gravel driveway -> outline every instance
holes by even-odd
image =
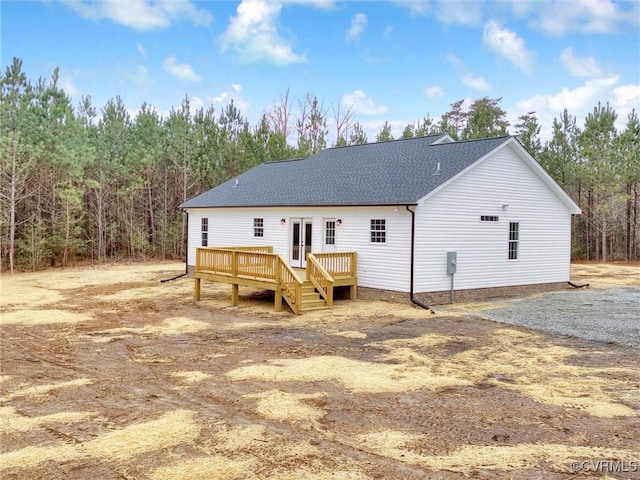
[[[483,317],[498,321],[527,327],[549,333],[575,337],[590,341],[613,343],[624,346],[640,347],[640,287],[617,286],[610,288],[588,288],[543,294],[539,296],[498,301],[500,308],[492,308],[480,311]]]

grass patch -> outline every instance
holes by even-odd
[[[17,311],[3,312],[0,316],[0,325],[11,325],[34,326],[53,324],[76,324],[93,320],[92,315],[84,313],[79,313],[62,310],[19,310]]]
[[[89,379],[76,379],[76,380],[53,384],[31,386],[21,389],[0,397],[0,402],[6,402],[19,397],[39,397],[48,394],[49,392],[64,388],[74,387],[88,385],[94,383]]]
[[[638,453],[629,449],[621,449],[598,447],[570,446],[561,444],[522,444],[501,446],[471,445],[463,446],[448,455],[431,456],[418,454],[412,448],[412,444],[419,448],[422,437],[418,435],[407,434],[403,432],[384,430],[365,434],[358,437],[360,447],[386,457],[435,470],[448,470],[466,474],[476,469],[487,469],[494,470],[539,469],[541,464],[546,464],[546,470],[571,472],[570,465],[572,461],[588,459],[603,459],[632,461]]]
[[[96,412],[63,412],[37,417],[29,417],[18,414],[14,407],[0,407],[0,433],[7,433],[24,432],[44,426],[59,423],[70,424],[79,422],[96,415]]]
[[[323,410],[303,402],[309,399],[323,398],[325,394],[321,392],[312,394],[301,394],[289,393],[279,390],[271,390],[264,393],[244,395],[245,398],[258,399],[256,411],[262,416],[268,419],[279,421],[300,422],[310,425],[322,418],[325,414]]]
[[[194,412],[183,410],[177,410],[164,415],[159,419],[144,423],[136,424],[103,435],[94,440],[76,445],[56,445],[48,447],[26,447],[22,449],[0,455],[0,468],[26,468],[48,461],[62,462],[90,457],[113,461],[120,461],[129,459],[148,452],[172,447],[184,443],[189,443],[199,436],[200,426],[195,420]]]

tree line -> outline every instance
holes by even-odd
[[[218,112],[212,107],[192,108],[188,96],[164,118],[149,104],[143,103],[135,116],[130,115],[120,97],[111,98],[99,111],[86,96],[75,107],[59,84],[57,68],[50,78],[31,82],[22,69],[22,61],[16,57],[0,77],[1,94],[0,101],[0,252],[2,269],[36,269],[80,260],[101,261],[120,258],[183,258],[185,254],[186,217],[177,207],[185,200],[266,161],[306,157],[327,147],[328,138],[333,138],[332,147],[369,143],[364,126],[356,120],[357,112],[338,103],[327,106],[310,93],[294,100],[287,89],[253,126],[232,101]],[[584,210],[574,222],[573,258],[591,260],[638,260],[640,255],[638,228],[638,188],[640,181],[640,125],[635,110],[629,117],[622,133],[615,129],[616,113],[609,105],[597,105],[580,126],[567,110],[553,122],[553,137],[543,145],[539,139],[540,127],[534,111],[520,117],[512,132]],[[409,138],[445,132],[458,141],[508,134],[510,125],[498,99],[481,98],[467,106],[461,99],[436,121],[428,116],[404,128],[400,138]],[[391,123],[386,122],[375,136],[375,142],[394,140]]]

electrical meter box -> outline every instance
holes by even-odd
[[[448,275],[452,275],[456,273],[457,263],[457,252],[447,252],[447,273]]]

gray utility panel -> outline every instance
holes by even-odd
[[[457,252],[447,252],[447,273],[448,275],[452,275],[456,273],[457,265]]]

